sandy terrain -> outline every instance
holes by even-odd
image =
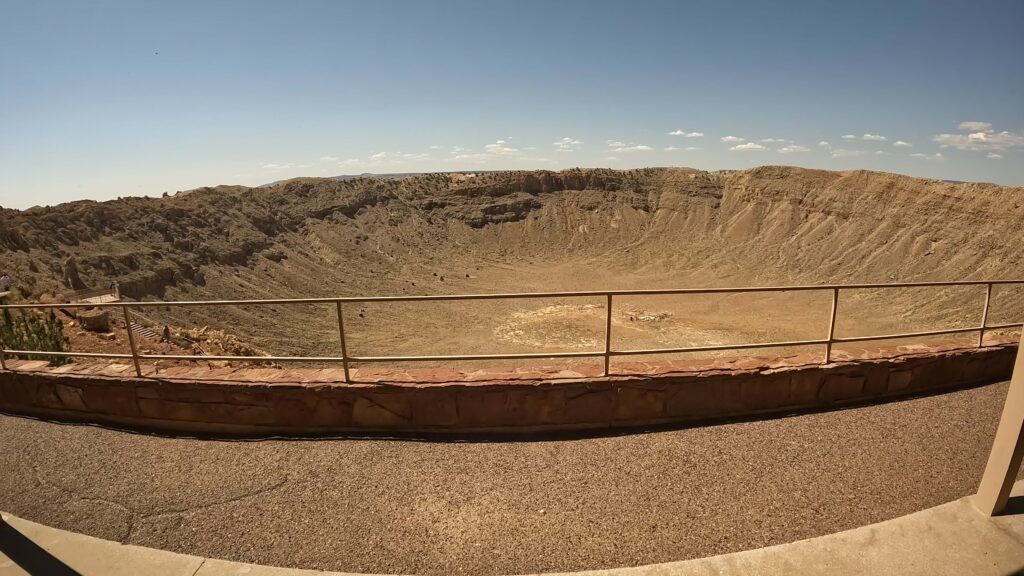
[[[1024,257],[1016,248],[1022,238],[1023,189],[977,184],[960,185],[873,172],[830,172],[784,167],[765,167],[727,174],[671,169],[493,173],[472,178],[432,175],[393,180],[295,180],[267,188],[224,187],[192,191],[168,198],[76,203],[55,208],[5,212],[5,228],[0,237],[0,261],[31,294],[60,290],[67,256],[74,256],[82,285],[101,286],[117,279],[127,295],[142,299],[211,299],[614,289],[1015,278],[1024,277]],[[601,349],[603,342],[603,300],[590,298],[497,302],[358,305],[346,310],[351,353],[372,355],[516,352]],[[811,293],[620,298],[613,313],[615,347],[645,348],[824,337],[828,327],[829,293]],[[221,329],[276,355],[338,354],[337,330],[332,306],[275,306],[147,310],[156,324]],[[849,292],[841,297],[837,336],[968,326],[980,322],[984,288]],[[1024,307],[1024,287],[997,288],[989,321],[1020,321]]]

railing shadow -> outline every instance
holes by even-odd
[[[79,572],[70,567],[25,536],[6,522],[0,519],[0,554],[4,555],[26,572],[33,576],[82,576]]]
[[[998,516],[1024,515],[1024,496],[1012,496],[1007,500],[1007,504],[1003,511]]]

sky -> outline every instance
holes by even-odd
[[[1024,185],[1024,1],[659,1],[479,0],[107,1],[0,0],[0,206],[12,208],[163,193],[221,184],[257,185],[298,176],[425,171],[670,166],[715,170],[781,164],[840,170],[865,168],[942,179]]]

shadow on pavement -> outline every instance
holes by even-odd
[[[14,528],[0,519],[0,554],[5,555],[12,561],[32,576],[82,576],[79,572],[71,568],[23,535]]]

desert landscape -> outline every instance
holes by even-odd
[[[22,301],[66,301],[74,291],[118,283],[123,297],[132,300],[212,300],[684,288],[1014,279],[1024,277],[1024,257],[1014,248],[1021,238],[1022,188],[982,184],[957,184],[868,171],[835,172],[768,165],[746,171],[708,172],[683,168],[429,174],[392,178],[296,179],[257,188],[231,187],[201,188],[161,198],[133,198],[4,212],[0,265],[15,278]],[[604,336],[603,297],[443,302],[363,303],[346,307],[346,326],[351,356],[523,353],[601,350]],[[831,293],[817,292],[629,296],[617,297],[613,313],[615,348],[657,348],[813,339],[827,335]],[[331,304],[281,304],[226,307],[147,308],[138,320],[234,354],[316,356],[339,355],[336,318]],[[837,337],[968,327],[979,323],[984,287],[844,291],[837,315]],[[1022,286],[995,286],[988,324],[1018,321],[1022,307]],[[77,330],[77,348],[121,349],[124,344],[100,343]],[[557,360],[530,360],[525,363],[558,364]],[[761,355],[793,352],[768,348]],[[182,353],[166,345],[161,353]]]

